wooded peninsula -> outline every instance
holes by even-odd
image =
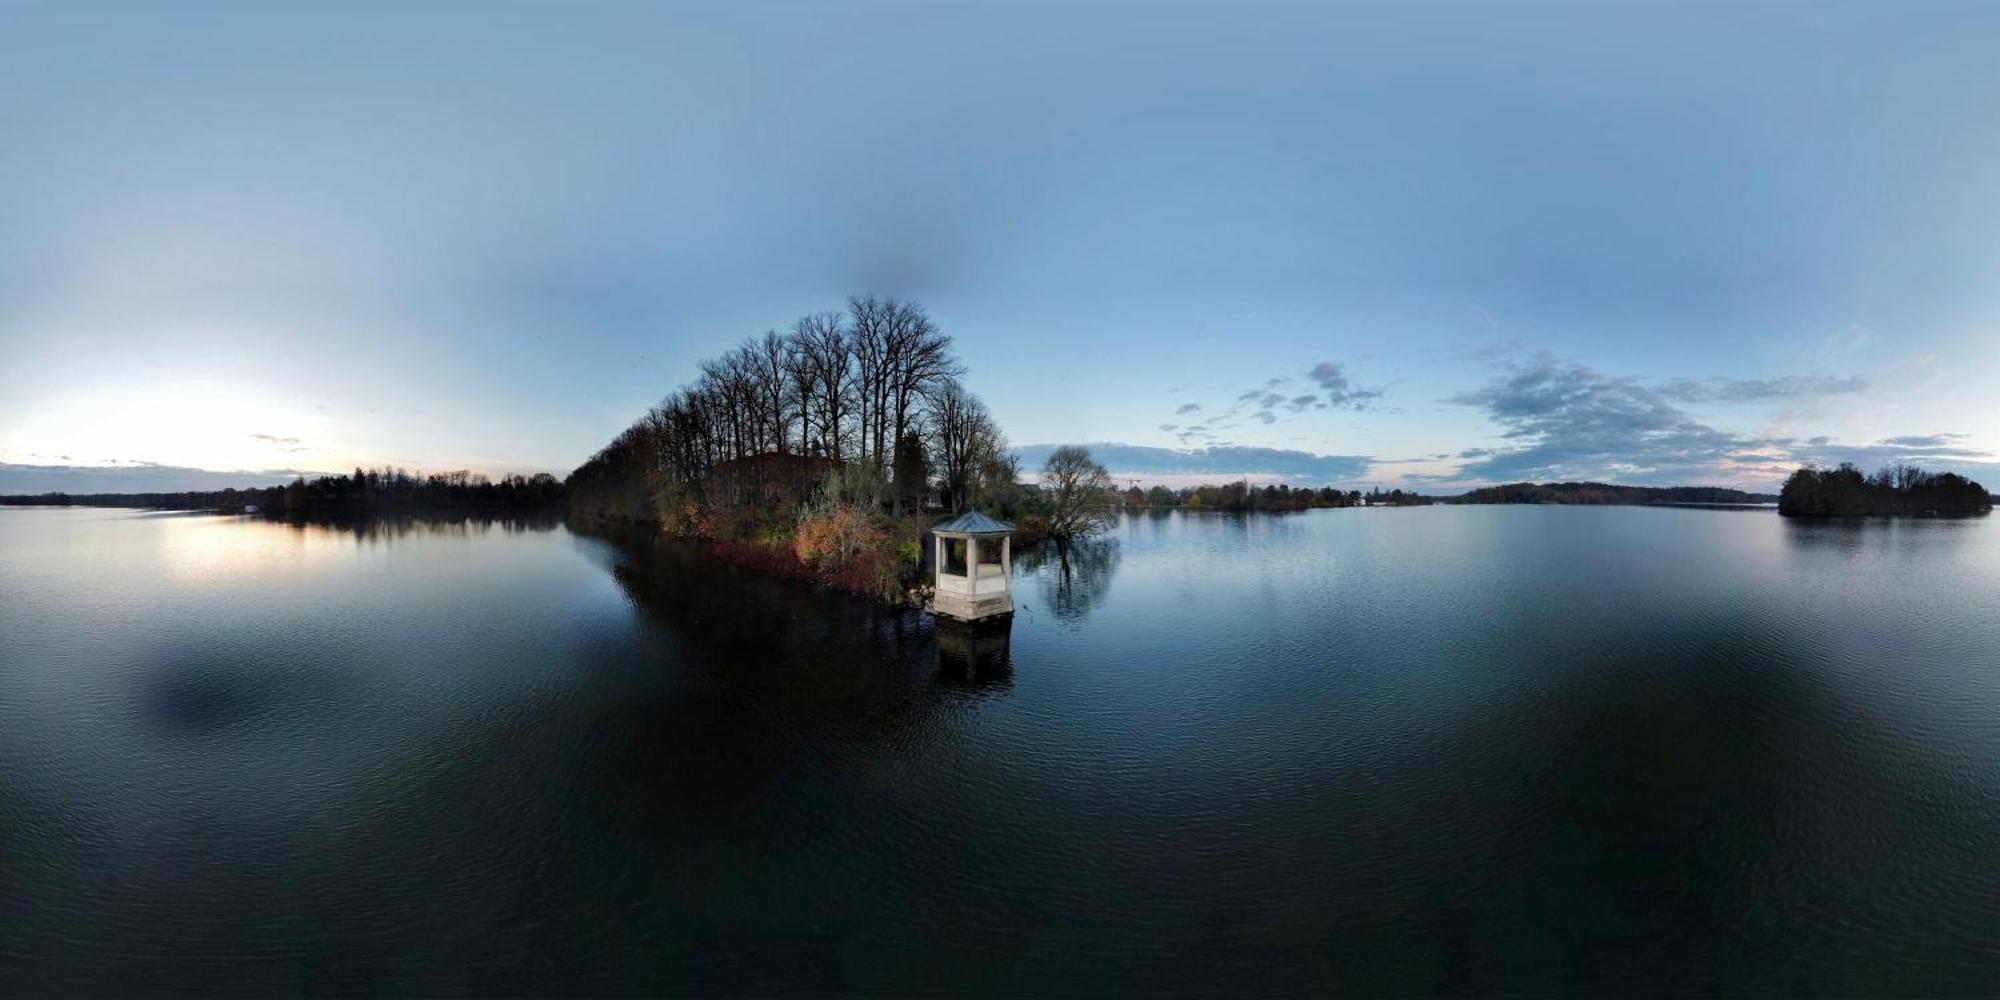
[[[1109,524],[1116,500],[1109,474],[1081,448],[1057,448],[1034,485],[1021,485],[1018,461],[982,401],[960,380],[965,372],[951,340],[915,302],[853,296],[843,309],[800,316],[787,332],[769,331],[702,365],[696,381],[670,394],[566,478],[568,513],[584,522],[636,523],[707,542],[718,555],[782,575],[821,582],[891,603],[917,603],[923,535],[936,520],[973,508],[1014,521],[1024,542],[1047,536],[1063,543]]]

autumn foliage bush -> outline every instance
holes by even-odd
[[[663,489],[654,496],[654,513],[661,530],[668,534],[705,540],[713,553],[727,561],[774,575],[831,586],[892,605],[912,602],[925,523],[920,514],[897,521],[879,513],[880,498],[847,487],[843,482],[863,479],[837,467],[809,502],[754,496],[736,504],[711,496],[704,499],[690,490]]]
[[[811,567],[821,581],[849,591],[893,603],[899,602],[918,565],[918,546],[914,538],[902,538],[897,525],[852,507],[840,507],[800,519],[793,536],[793,552],[804,565]]]

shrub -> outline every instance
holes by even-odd
[[[812,569],[818,581],[893,604],[902,602],[906,584],[919,563],[920,547],[914,538],[900,537],[894,526],[853,507],[841,507],[800,520],[793,537],[793,551],[800,561]]]

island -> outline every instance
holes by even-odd
[[[1831,469],[1808,467],[1795,471],[1783,486],[1779,499],[1779,513],[1786,516],[1815,518],[1890,515],[1958,515],[1987,513],[1992,509],[1994,499],[1982,485],[1953,473],[1932,473],[1910,465],[1892,465],[1868,476],[1848,462]]]

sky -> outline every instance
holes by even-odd
[[[0,4],[0,492],[89,488],[180,489],[366,465],[563,474],[731,344],[864,293],[916,299],[957,342],[968,380],[1027,459],[1058,443],[1088,443],[1121,476],[1162,482],[1258,478],[1448,492],[1483,483],[1575,479],[1774,488],[1797,463],[1912,461],[2000,481],[2000,59],[2000,4],[957,4],[222,5]]]

